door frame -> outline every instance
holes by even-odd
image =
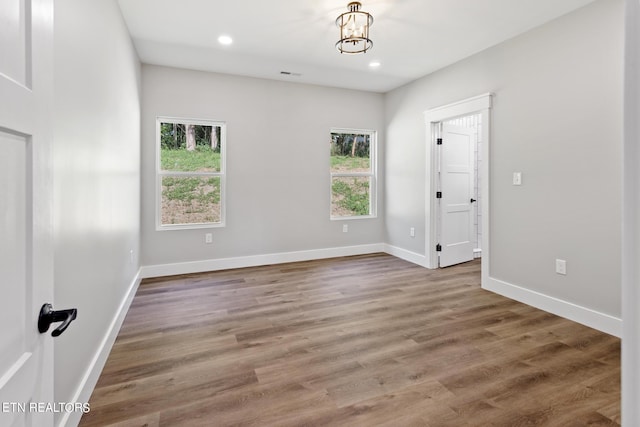
[[[493,93],[487,93],[425,111],[426,137],[425,212],[425,267],[431,269],[438,269],[438,254],[436,250],[438,225],[437,204],[436,194],[438,182],[437,157],[437,140],[439,133],[439,124],[444,121],[467,115],[480,114],[482,122],[482,162],[480,172],[481,180],[479,189],[482,202],[482,256],[481,260],[482,278],[483,283],[488,275],[489,258],[490,254],[489,235],[489,157],[490,135],[490,112],[492,105]]]
[[[640,2],[636,0],[626,0],[625,19],[624,131],[623,152],[623,180],[622,269],[622,314],[623,324],[622,339],[621,412],[623,426],[634,426],[640,424],[640,408],[637,403],[640,398],[640,370],[637,362],[640,355],[640,316],[638,309],[640,305],[640,267],[637,262],[640,251],[640,199],[638,195],[640,190],[640,127],[637,122],[640,115],[640,46],[638,39],[640,32]]]

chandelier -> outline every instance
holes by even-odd
[[[336,25],[340,30],[340,38],[336,45],[337,50],[341,53],[350,54],[366,53],[372,47],[373,43],[369,36],[369,29],[373,22],[373,17],[368,13],[360,10],[361,6],[361,2],[350,2],[347,7],[349,11],[342,14],[336,19]]]

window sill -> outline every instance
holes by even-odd
[[[206,223],[202,224],[186,224],[164,225],[156,225],[156,231],[169,231],[182,230],[199,229],[203,229],[220,228],[225,227],[225,223]]]
[[[377,215],[363,215],[361,216],[355,216],[335,217],[330,217],[330,220],[333,221],[352,220],[369,219],[373,219],[377,218]]]

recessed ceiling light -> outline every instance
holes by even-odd
[[[222,35],[218,37],[218,42],[223,45],[230,45],[233,43],[233,39],[230,36],[226,35]]]
[[[380,67],[381,66],[381,62],[377,61],[373,61],[369,63],[369,67],[374,68]]]

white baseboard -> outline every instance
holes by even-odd
[[[384,244],[384,252],[388,254],[423,267],[426,267],[426,256],[421,254],[416,253],[411,251],[387,244]]]
[[[127,313],[141,281],[141,274],[140,269],[133,279],[116,312],[105,334],[74,395],[70,402],[88,402],[112,348],[121,326]],[[83,413],[78,411],[72,412],[65,412],[61,418],[58,427],[77,426]]]
[[[519,301],[531,306],[582,324],[617,337],[622,337],[622,319],[615,317],[556,298],[490,277],[483,277],[482,288],[496,293],[511,299]]]
[[[148,278],[184,274],[240,268],[285,263],[357,255],[385,252],[385,244],[369,244],[364,245],[330,248],[280,253],[248,256],[176,263],[145,266],[141,267],[141,278]]]

